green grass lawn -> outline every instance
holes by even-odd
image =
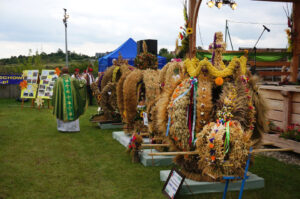
[[[0,199],[9,198],[23,199],[27,198],[34,199],[60,198],[69,199],[82,198],[86,199],[111,198],[165,198],[161,193],[163,184],[159,179],[159,171],[172,168],[170,167],[145,167],[140,164],[131,163],[131,158],[125,152],[125,148],[112,138],[112,130],[101,130],[89,122],[89,117],[96,112],[97,106],[89,107],[87,111],[80,119],[81,133],[58,133],[56,127],[56,119],[52,114],[51,110],[25,108],[21,109],[20,104],[12,100],[1,99],[0,104]],[[282,163],[274,159],[261,156],[257,156],[254,166],[249,170],[265,179],[265,189],[244,192],[244,198],[252,199],[259,198],[300,198],[300,167]],[[221,198],[223,193],[218,194],[204,194],[193,196],[182,196],[178,198]],[[238,192],[229,192],[227,198],[238,198]],[[24,106],[30,106],[29,102]]]

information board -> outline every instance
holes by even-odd
[[[40,82],[38,90],[38,97],[40,98],[47,99],[51,99],[53,94],[53,90],[54,84],[58,77],[54,70],[42,70],[42,73],[40,78]]]
[[[173,168],[170,173],[165,183],[162,191],[164,195],[171,199],[175,198],[181,187],[183,182],[184,182],[185,178],[185,176],[175,168]]]
[[[39,75],[38,70],[24,70],[23,73],[23,80],[26,80],[27,82],[27,88],[22,89],[21,92],[21,98],[35,98],[36,96],[38,84],[38,79]]]

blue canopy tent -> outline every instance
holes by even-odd
[[[104,57],[99,58],[99,72],[103,72],[107,69],[106,68],[112,65],[112,60],[114,59],[118,59],[118,57],[120,52],[123,58],[123,59],[127,59],[129,64],[133,66],[134,66],[134,60],[137,54],[137,43],[131,38],[130,38],[118,48],[109,54],[104,56]],[[166,63],[167,62],[165,57],[158,56],[158,68],[161,69]]]
[[[168,60],[164,57],[158,55],[157,57],[158,61],[158,69],[161,69],[165,66],[163,65],[166,65],[167,61]]]

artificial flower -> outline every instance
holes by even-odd
[[[35,103],[38,105],[36,106],[40,106],[39,107],[43,105],[44,101],[42,98],[36,98]]]
[[[55,75],[56,73],[58,77],[59,76],[61,72],[61,71],[58,67],[56,68],[55,69]]]
[[[189,35],[193,33],[193,29],[191,28],[187,28],[186,33]]]
[[[223,85],[223,83],[224,81],[222,77],[217,77],[215,80],[215,84],[219,86]]]
[[[22,80],[24,81],[20,82],[19,87],[20,85],[22,91],[24,89],[27,88],[27,81],[26,80]]]

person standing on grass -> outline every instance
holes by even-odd
[[[93,74],[92,75],[93,69],[89,67],[88,70],[86,78],[87,84],[87,92],[89,100],[89,105],[92,105],[93,97],[91,86],[92,84],[95,80]]]
[[[57,119],[57,127],[58,131],[63,132],[76,132],[80,131],[79,122],[79,118],[84,112],[87,106],[86,85],[86,80],[84,79],[79,80],[71,77],[68,73],[68,68],[64,67],[62,70],[62,75],[56,80],[53,91],[52,104],[54,108],[53,113]]]

